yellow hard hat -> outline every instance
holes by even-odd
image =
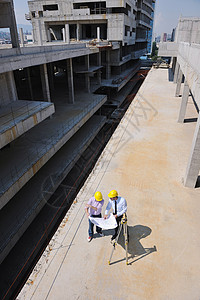
[[[118,192],[115,190],[111,190],[109,194],[108,195],[109,198],[113,198],[118,196]]]
[[[94,196],[97,201],[101,201],[103,198],[102,193],[98,191],[94,194]]]

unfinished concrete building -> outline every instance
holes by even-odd
[[[177,97],[182,96],[182,101],[178,118],[178,122],[184,123],[187,108],[188,98],[191,96],[199,114],[200,100],[200,59],[200,38],[199,34],[200,22],[200,18],[195,18],[181,17],[177,26],[175,36],[175,42],[170,42],[160,43],[159,48],[159,56],[172,57],[173,61],[174,83],[177,83],[176,94]],[[184,176],[184,186],[194,188],[199,177],[200,165],[200,146],[199,142],[200,136],[200,115],[198,115],[198,119],[192,121],[197,121],[196,128],[193,138],[190,155],[188,160],[188,164],[186,172]],[[182,83],[184,83],[184,87],[182,92]]]
[[[147,40],[147,31],[151,29],[150,22],[153,9],[152,0],[130,1],[56,1],[29,1],[30,14],[26,17],[33,23],[34,41],[34,46],[20,47],[17,32],[12,0],[6,1],[0,0],[0,28],[10,28],[12,40],[12,48],[6,49],[0,49],[0,114],[1,118],[0,155],[1,172],[0,179],[0,262],[2,262],[22,236],[66,176],[106,122],[106,116],[97,112],[106,103],[112,105],[113,109],[118,108],[132,89],[134,84],[130,80],[137,72],[140,67],[139,57],[146,52]],[[110,91],[102,94],[102,89]]]

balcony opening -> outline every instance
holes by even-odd
[[[90,14],[105,14],[106,12],[106,2],[104,1],[102,2],[90,2],[78,3],[74,3],[73,6],[74,9],[84,9],[89,8],[90,10]]]
[[[102,39],[106,40],[107,38],[107,24],[83,24],[82,27],[82,39],[96,39],[97,37],[97,27],[100,27],[100,39]]]
[[[51,5],[43,5],[43,10],[46,11],[54,11],[58,10],[58,4],[53,4]]]

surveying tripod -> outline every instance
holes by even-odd
[[[116,247],[118,240],[123,226],[123,232],[125,245],[126,257],[126,263],[128,266],[128,233],[127,222],[127,218],[126,214],[123,214],[123,216],[121,220],[120,225],[117,236],[114,242],[113,243],[113,248],[108,263],[110,266],[111,262],[112,256]]]

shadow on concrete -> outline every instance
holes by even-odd
[[[184,119],[184,123],[186,123],[197,122],[197,118],[187,118],[189,119]]]
[[[168,80],[171,82],[173,82],[174,78],[174,75],[171,67],[170,69],[169,67],[168,72]]]
[[[112,229],[108,229],[110,230],[102,230],[102,231],[105,237],[106,236],[112,236],[114,234],[114,230]],[[94,239],[98,238],[102,238],[97,232],[96,234],[94,230],[94,234],[93,237]]]
[[[195,188],[200,188],[200,174],[197,178],[197,179],[196,183]]]
[[[130,254],[130,256],[128,256],[128,265],[130,265],[141,259],[146,256],[153,252],[157,252],[156,246],[155,246],[151,248],[144,248],[141,243],[140,240],[147,237],[149,235],[150,235],[152,230],[149,227],[141,225],[138,225],[134,226],[128,226],[129,241],[128,246],[128,254]],[[118,244],[122,246],[125,251],[125,246],[123,232],[121,232],[118,242]],[[123,259],[116,261],[110,263],[110,265],[126,260],[125,259],[124,257]]]

